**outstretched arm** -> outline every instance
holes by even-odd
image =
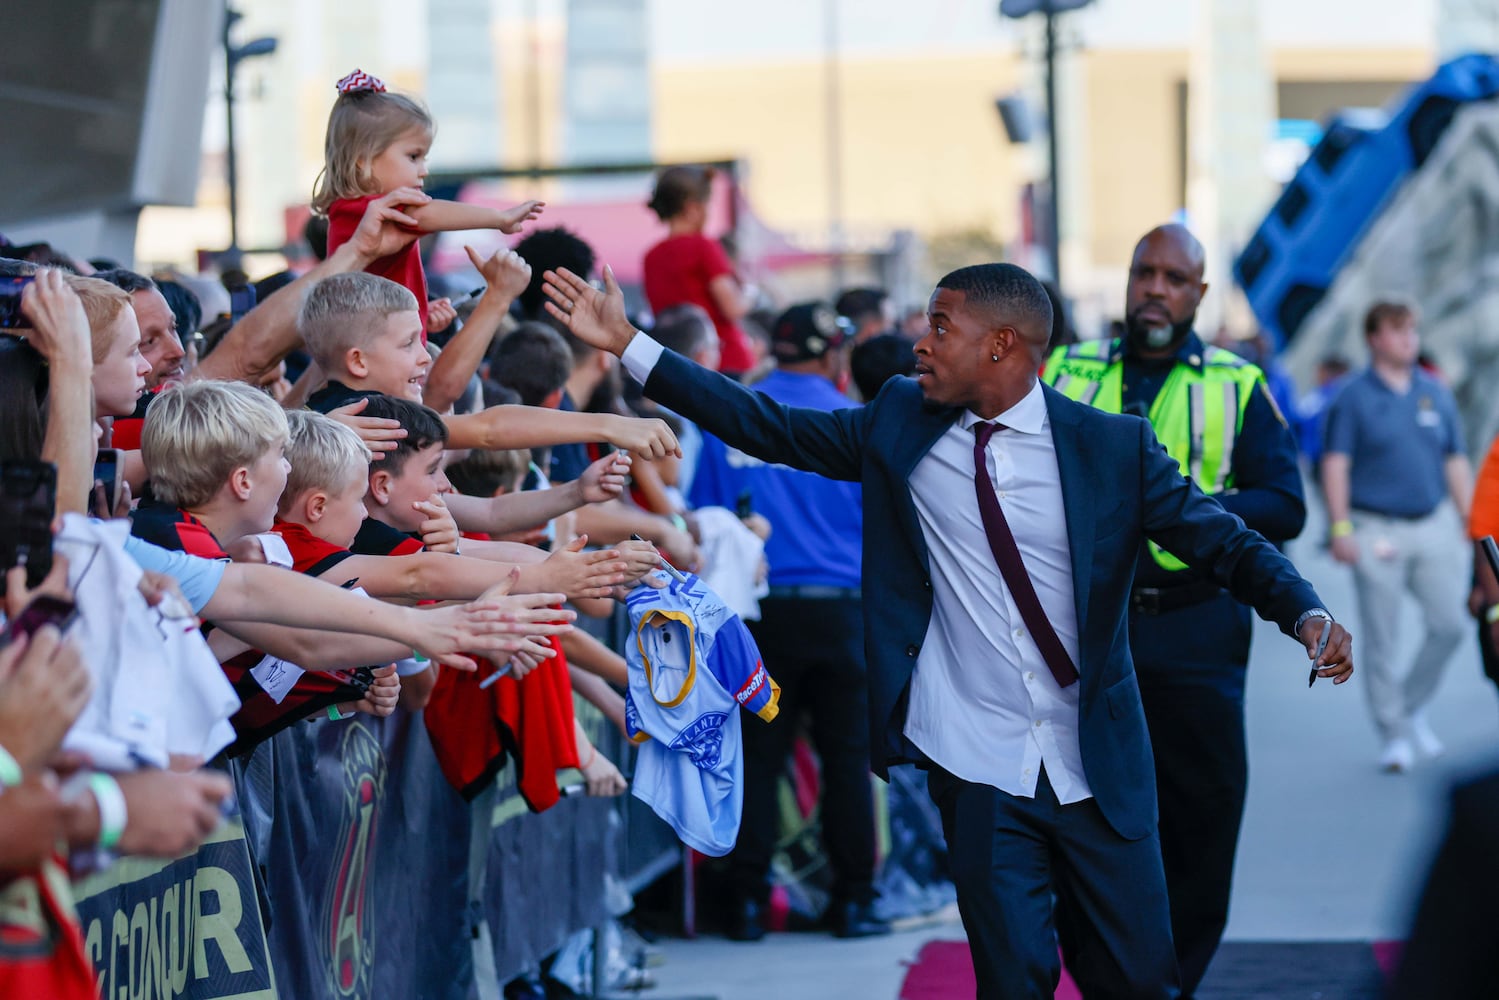
[[[623,295],[609,267],[605,268],[605,290],[601,291],[566,269],[545,272],[546,309],[579,339],[621,357],[630,373],[645,384],[647,395],[697,422],[700,426],[751,455],[836,479],[856,481],[861,478],[864,446],[870,410],[867,406],[828,412],[783,406],[725,377],[709,371],[667,350],[635,329],[626,316]]]
[[[513,251],[502,249],[488,258],[481,258],[473,248],[465,246],[468,257],[486,281],[486,289],[468,320],[448,342],[432,365],[423,392],[423,403],[439,413],[445,411],[461,397],[472,377],[478,369],[514,299],[530,285],[531,267]]]
[[[1338,684],[1346,680],[1353,670],[1351,637],[1341,624],[1329,624],[1319,618],[1301,622],[1303,612],[1326,606],[1284,555],[1182,475],[1179,466],[1167,453],[1146,421],[1139,421],[1141,504],[1146,535],[1187,564],[1208,574],[1240,601],[1254,606],[1261,616],[1280,625],[1283,631],[1304,644],[1321,677],[1333,677]],[[1332,629],[1327,643],[1318,642],[1324,629]]]
[[[519,405],[489,407],[477,414],[443,417],[449,432],[448,447],[452,449],[477,448],[489,450],[521,449],[568,443],[607,442],[622,450],[653,458],[671,454],[681,455],[674,435],[664,421],[595,413],[563,411]]]
[[[311,671],[341,670],[403,659],[411,655],[411,648],[389,639],[250,621],[219,619],[213,623],[217,626],[208,636],[209,646],[221,663],[251,649],[256,649]]]
[[[486,229],[498,230],[508,234],[516,233],[524,223],[540,217],[545,202],[528,201],[506,209],[448,201],[435,200],[410,211],[418,226],[423,233]]]
[[[419,236],[412,212],[432,199],[417,189],[401,188],[371,202],[353,236],[314,268],[260,303],[231,328],[218,347],[195,368],[195,377],[260,384],[283,358],[302,343],[295,323],[305,295],[314,283],[332,274],[362,270],[373,261],[403,249]]]
[[[420,651],[433,660],[460,667],[467,663],[463,651],[514,650],[516,639],[525,644],[527,635],[551,633],[551,629],[531,623],[527,610],[505,600],[516,580],[513,575],[489,590],[472,604],[424,612],[417,609],[387,605],[330,584],[276,567],[242,564],[226,565],[222,581],[202,611],[206,618],[269,622],[383,638]],[[558,604],[561,594],[534,594],[521,603]]]
[[[497,497],[481,498],[451,493],[447,498],[448,509],[463,531],[502,535],[544,523],[587,504],[600,503],[621,496],[632,463],[629,454],[616,452],[601,458],[590,465],[579,479],[547,489],[508,494]]]

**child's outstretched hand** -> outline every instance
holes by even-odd
[[[427,500],[413,502],[413,508],[426,516],[420,527],[419,531],[425,550],[432,552],[458,553],[460,535],[456,522],[447,508],[441,494],[433,494]]]
[[[472,246],[464,246],[471,262],[485,280],[488,290],[485,301],[489,301],[488,295],[492,292],[496,299],[503,300],[503,307],[507,308],[529,286],[532,274],[531,266],[514,251],[502,248],[487,258],[482,257]]]
[[[543,201],[530,200],[517,205],[501,213],[501,222],[497,228],[502,232],[508,234],[513,234],[518,232],[523,224],[539,218],[545,205]]]
[[[585,503],[600,503],[622,496],[631,469],[632,457],[628,451],[616,451],[605,455],[589,465],[577,481],[581,500]]]

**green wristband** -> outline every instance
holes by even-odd
[[[19,764],[15,759],[4,747],[0,745],[0,788],[11,787],[19,784],[23,779],[23,773]]]

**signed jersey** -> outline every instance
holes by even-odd
[[[665,588],[638,587],[627,600],[631,634],[625,645],[630,678],[626,698],[626,724],[631,739],[640,744],[633,793],[672,826],[682,841],[702,853],[715,857],[727,854],[736,842],[742,810],[742,763],[739,707],[769,722],[777,715],[779,690],[763,666],[757,647],[741,620],[695,576],[671,580]]]

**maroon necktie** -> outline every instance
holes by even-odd
[[[991,551],[1024,621],[1057,683],[1064,688],[1078,680],[1076,668],[1049,621],[1040,603],[1000,504],[987,468],[986,447],[994,432],[1004,426],[993,422],[981,422],[975,425],[974,479],[981,516]]]

